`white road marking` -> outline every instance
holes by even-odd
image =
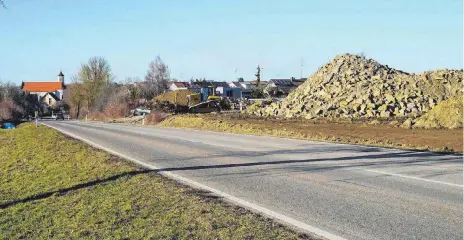
[[[387,175],[399,177],[411,179],[423,181],[430,182],[434,183],[447,185],[451,186],[463,188],[463,185],[439,181],[428,179],[417,177],[400,174],[386,172],[370,169],[362,169],[365,171],[377,173]]]
[[[219,190],[212,188],[197,182],[170,172],[158,172],[165,176],[182,182],[190,186],[206,190],[213,193],[218,196],[243,207],[259,212],[270,217],[294,226],[303,230],[320,236],[328,239],[339,240],[344,240],[344,238],[325,231],[292,218],[244,200],[228,194]],[[47,124],[45,123],[41,123],[60,132],[74,138],[82,141],[92,146],[108,152],[112,154],[120,157],[152,170],[158,170],[161,169],[152,164],[141,161],[110,149],[74,134]]]

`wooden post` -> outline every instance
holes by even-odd
[[[38,126],[38,111],[35,111],[35,123],[37,129]]]

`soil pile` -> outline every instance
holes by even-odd
[[[182,106],[187,106],[187,95],[193,94],[196,93],[188,90],[176,90],[178,91],[173,91],[167,92],[156,97],[153,99],[161,102],[168,102],[172,104],[176,104]]]
[[[463,100],[462,96],[458,97],[454,97],[447,100],[441,102],[430,111],[426,113],[415,121],[414,127],[419,128],[424,128],[428,129],[433,128],[446,128],[453,129],[462,128],[463,124]]]
[[[411,74],[381,64],[374,60],[351,54],[343,54],[337,56],[329,63],[320,68],[282,102],[273,103],[266,107],[250,109],[249,113],[260,116],[273,116],[289,118],[300,117],[310,119],[322,117],[367,118],[408,118],[415,119],[434,108],[438,103],[462,95],[462,85],[463,71],[445,69],[425,72],[419,75]]]

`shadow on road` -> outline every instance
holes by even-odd
[[[461,157],[451,155],[447,157],[443,157],[439,159],[421,158],[426,156],[430,157],[430,153],[418,152],[420,153],[408,152],[400,152],[396,153],[375,154],[365,155],[361,155],[333,158],[316,158],[300,160],[263,161],[257,162],[210,165],[206,165],[182,167],[163,168],[158,170],[159,172],[166,171],[183,171],[190,170],[211,169],[254,166],[271,165],[276,165],[300,163],[314,163],[328,161],[366,160],[401,158],[413,158],[408,160],[394,160],[370,161],[358,163],[353,163],[346,165],[335,165],[319,167],[311,167],[307,170],[330,170],[342,168],[362,167],[369,166],[397,165],[402,164],[427,163],[439,163],[443,162],[452,163],[461,163],[462,161]],[[244,157],[257,156],[256,152],[233,152],[233,154],[215,155],[198,158],[191,158],[194,159],[226,157]],[[286,151],[275,151],[260,153],[258,156],[272,155],[276,152],[282,153]],[[296,153],[292,150],[287,153]],[[183,158],[182,160],[189,160],[189,158]]]

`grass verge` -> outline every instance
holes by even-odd
[[[463,138],[462,129],[405,129],[386,124],[372,125],[360,122],[352,123],[322,122],[318,122],[302,120],[285,120],[254,118],[223,114],[206,114],[202,115],[176,115],[160,123],[158,126],[184,128],[188,128],[244,134],[262,135],[311,140],[385,147],[391,147],[404,149],[425,150],[437,152],[463,152]]]
[[[64,136],[52,129],[42,126],[36,129],[32,124],[25,124],[14,130],[0,130],[0,238],[1,239],[306,239],[310,238],[261,216],[239,207],[232,206],[201,191],[193,189],[166,178],[156,173],[141,169],[106,153]]]

